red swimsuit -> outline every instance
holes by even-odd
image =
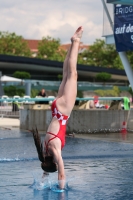
[[[55,137],[53,137],[50,139],[49,139],[47,143],[45,141],[46,154],[48,151],[48,145],[50,141],[58,137],[61,141],[61,150],[65,145],[65,139],[66,127],[66,123],[69,117],[65,115],[58,111],[57,107],[56,106],[56,100],[54,100],[51,106],[52,113],[52,117],[54,117],[58,119],[60,127],[59,126],[59,130],[57,134],[54,134],[50,132],[46,132],[49,134],[53,135]]]

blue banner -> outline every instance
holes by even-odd
[[[133,50],[133,6],[127,5],[122,5],[118,4],[114,6],[114,35],[116,47],[116,49],[119,53],[120,52],[126,51]]]

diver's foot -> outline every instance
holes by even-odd
[[[79,43],[82,36],[83,31],[83,27],[81,25],[76,31],[72,37],[71,39],[72,43],[74,41],[79,41]]]

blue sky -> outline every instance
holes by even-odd
[[[77,27],[81,25],[84,27],[84,32],[82,40],[83,44],[92,44],[98,38],[102,39],[103,19],[103,8],[101,0],[70,0],[64,1],[66,0],[23,0],[0,0],[0,15],[1,13],[0,21],[0,31],[5,31],[14,32],[18,35],[22,35],[26,39],[42,39],[43,36],[50,36],[56,38],[60,38],[62,44],[69,42],[71,36],[74,32]]]

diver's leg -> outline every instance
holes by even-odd
[[[68,60],[70,55],[71,49],[71,44],[70,46],[67,53],[65,60],[63,64],[63,76],[62,81],[59,88],[57,96],[57,98],[60,98],[63,94],[64,87],[66,83],[68,74]]]
[[[71,112],[75,103],[75,101],[77,93],[77,64],[78,52],[80,43],[81,35],[82,37],[83,28],[81,27],[79,27],[71,39],[72,43],[71,45],[71,49],[68,60],[67,61],[67,66],[68,72],[66,82],[63,89],[63,93],[62,97],[58,99],[58,106],[59,110],[63,112],[65,114],[69,115]]]

